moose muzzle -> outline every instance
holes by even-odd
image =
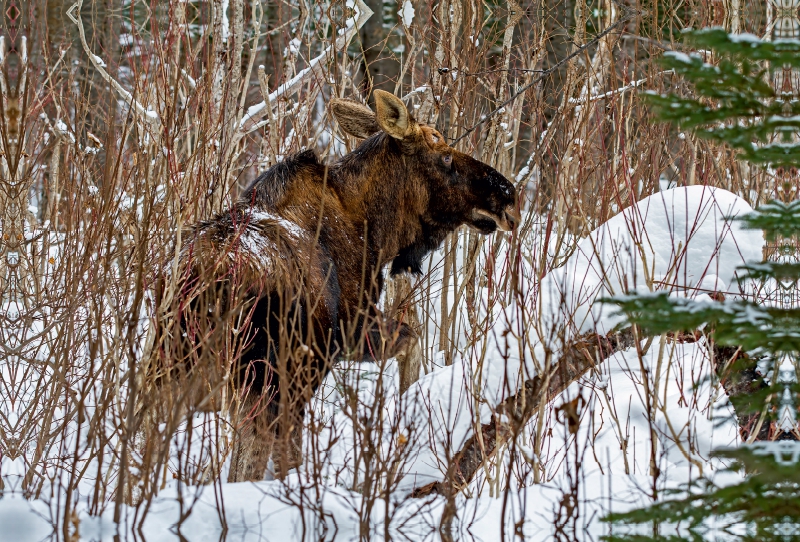
[[[521,221],[521,215],[516,203],[514,203],[507,206],[504,210],[497,214],[480,209],[474,209],[474,216],[479,217],[484,217],[492,220],[500,231],[514,231]]]
[[[499,229],[503,231],[514,231],[521,221],[521,215],[516,203],[514,203],[506,207],[497,223]]]

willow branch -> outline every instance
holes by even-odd
[[[267,113],[268,104],[275,104],[281,97],[290,96],[299,90],[307,79],[311,76],[324,81],[324,68],[333,58],[336,51],[346,49],[350,42],[364,24],[374,14],[361,0],[357,0],[354,7],[355,17],[353,23],[348,25],[345,29],[341,30],[334,43],[328,47],[319,55],[310,61],[309,65],[288,81],[279,86],[276,90],[269,95],[269,100],[265,100],[248,108],[239,125],[239,130],[248,133],[247,124],[252,121],[256,121]]]
[[[160,128],[160,120],[156,112],[148,109],[136,100],[131,93],[127,90],[108,73],[105,68],[105,63],[102,58],[94,54],[91,50],[86,40],[84,27],[80,17],[80,11],[84,0],[79,0],[67,10],[66,14],[77,26],[81,43],[86,54],[94,67],[104,80],[105,80],[112,86],[137,114],[139,118],[143,120],[155,129]]]
[[[453,141],[450,145],[454,146],[460,141],[469,135],[475,130],[497,114],[503,111],[506,106],[510,104],[529,89],[543,80],[566,63],[568,62],[599,42],[604,37],[632,19],[637,13],[631,9],[627,15],[610,26],[591,40],[568,55],[563,59],[551,67],[541,72],[541,75],[522,87],[515,93],[489,113],[481,118],[479,121],[469,128],[458,138]]]

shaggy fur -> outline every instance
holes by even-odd
[[[238,434],[229,481],[262,480],[271,453],[278,476],[300,463],[300,431],[305,406],[336,358],[369,359],[405,355],[416,342],[415,333],[405,324],[385,321],[375,306],[383,285],[381,270],[388,265],[392,273],[421,271],[423,258],[459,226],[466,223],[484,233],[513,228],[519,220],[515,187],[494,169],[449,147],[435,129],[417,124],[397,97],[376,91],[377,115],[357,103],[338,100],[331,105],[343,129],[356,136],[369,136],[357,149],[331,165],[322,164],[311,150],[296,154],[258,177],[230,209],[194,227],[179,257],[179,269],[185,285],[180,295],[186,300],[181,318],[182,352],[195,352],[198,362],[235,351],[233,372],[242,402],[236,422]],[[250,326],[243,333],[240,323],[249,319]]]

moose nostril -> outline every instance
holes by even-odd
[[[507,206],[504,211],[504,215],[510,226],[512,230],[517,228],[521,221],[521,217],[520,213],[515,204]]]

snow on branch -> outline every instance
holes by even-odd
[[[432,91],[431,85],[426,84],[416,88],[405,95],[402,98],[403,101],[406,101],[414,97],[419,95],[421,96]]]
[[[102,58],[94,54],[89,47],[85,35],[84,27],[79,15],[82,7],[83,0],[79,0],[66,11],[67,16],[77,25],[81,42],[84,50],[92,64],[98,72],[122,97],[137,114],[143,120],[154,129],[160,128],[160,120],[156,112],[148,109],[137,101],[129,91],[128,91],[105,70],[106,65]]]
[[[355,0],[352,4],[354,15],[352,21],[345,28],[340,30],[334,44],[328,47],[319,55],[310,61],[309,65],[288,81],[279,86],[276,90],[269,95],[269,103],[274,104],[282,97],[291,95],[300,89],[308,77],[313,76],[319,79],[324,79],[324,67],[333,56],[337,50],[346,49],[353,38],[365,23],[373,14],[372,10],[360,0]],[[248,122],[258,120],[267,113],[267,101],[265,100],[248,108],[239,125],[239,130],[244,131]],[[264,126],[260,122],[258,126]],[[348,7],[352,3],[348,2]]]
[[[604,93],[581,98],[570,98],[568,103],[575,104],[582,104],[593,101],[609,98],[616,95],[622,94],[627,91],[638,87],[648,81],[649,78],[644,78],[632,82],[622,87]],[[671,74],[674,70],[666,70],[655,75]]]

